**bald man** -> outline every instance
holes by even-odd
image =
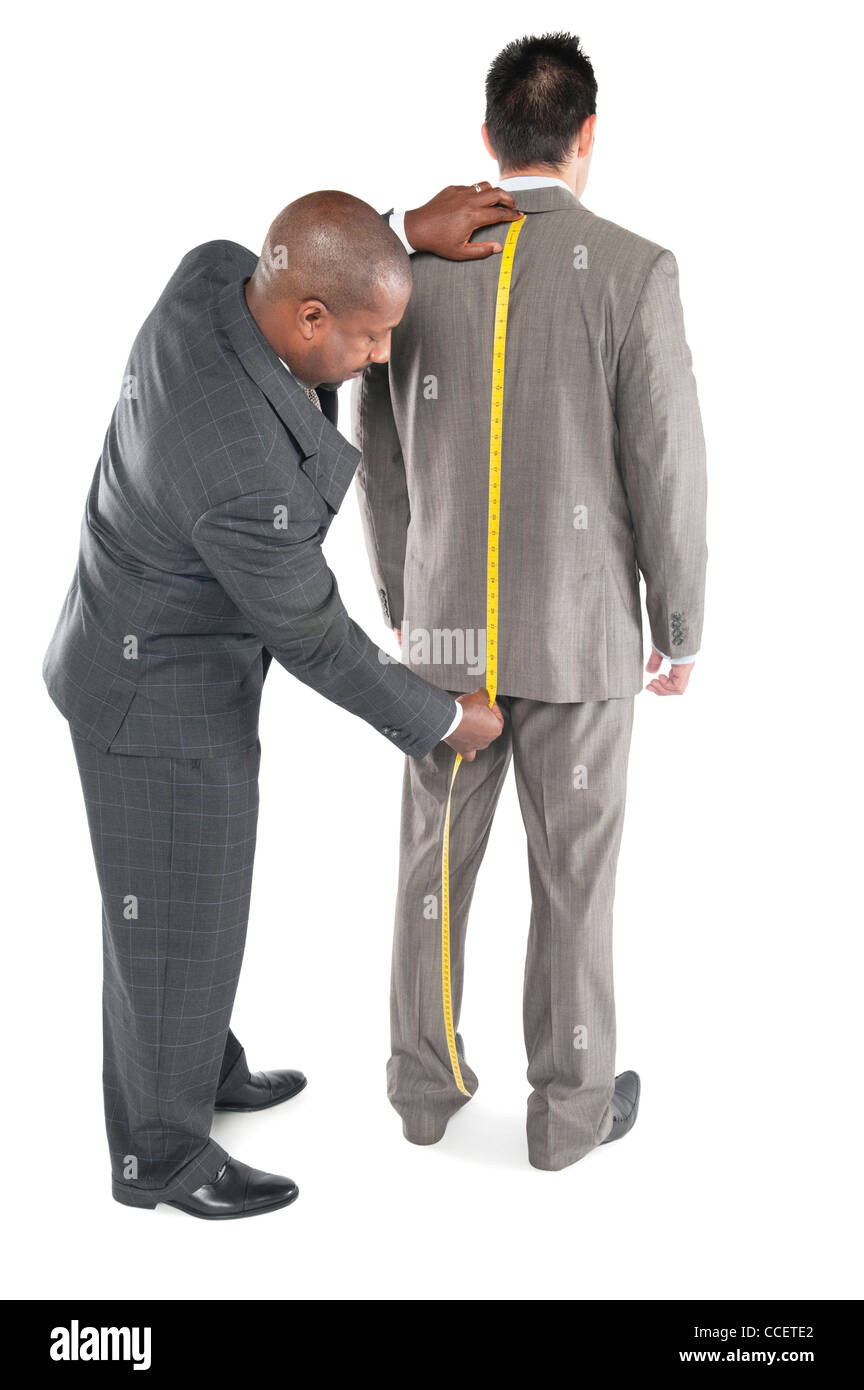
[[[69,723],[84,795],[103,903],[103,1086],[114,1198],[127,1206],[152,1209],[161,1201],[206,1220],[244,1217],[285,1207],[298,1195],[292,1179],[254,1169],[232,1157],[209,1136],[214,1109],[248,1112],[284,1102],[306,1085],[302,1073],[291,1070],[252,1073],[229,1025],[245,943],[258,810],[258,713],[263,682],[271,656],[316,692],[366,721],[401,753],[421,758],[443,740],[470,760],[499,734],[503,722],[482,691],[455,699],[385,655],[347,614],[320,547],[355,472],[360,454],[336,431],[336,387],[389,355],[391,332],[404,312],[413,283],[409,255],[385,220],[359,199],[330,190],[298,199],[276,217],[260,258],[231,241],[212,241],[186,254],[135,339],[86,505],[76,571],[43,666],[48,691]],[[475,228],[517,216],[512,197],[487,185],[449,189],[404,218],[411,245],[460,260],[501,248],[468,242]]]

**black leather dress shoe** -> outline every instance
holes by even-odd
[[[285,1207],[297,1198],[299,1189],[291,1179],[252,1168],[230,1156],[213,1179],[190,1194],[185,1194],[165,1203],[194,1216],[205,1219],[234,1219],[262,1214]]]
[[[613,1113],[613,1126],[608,1136],[601,1143],[605,1144],[619,1139],[628,1133],[635,1123],[638,1111],[641,1088],[640,1078],[633,1070],[616,1075],[614,1092],[611,1104]]]
[[[235,1112],[256,1111],[274,1106],[292,1098],[305,1088],[308,1079],[300,1072],[295,1070],[276,1071],[251,1073],[249,1079],[216,1100],[215,1110]]]

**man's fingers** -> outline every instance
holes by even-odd
[[[674,681],[667,676],[663,675],[656,678],[650,682],[646,688],[659,695],[680,695],[684,693],[684,687]]]
[[[654,693],[660,695],[682,695],[686,691],[695,663],[691,662],[683,665],[672,665],[667,675],[656,676],[646,687]],[[662,656],[652,644],[651,654],[646,664],[646,671],[653,674],[659,671],[663,660]]]
[[[682,695],[686,690],[693,667],[689,665],[672,666],[668,674],[664,679],[667,683],[667,693]]]
[[[521,220],[524,215],[518,208],[499,204],[491,199],[483,198],[471,211],[471,219],[476,227],[489,225],[500,222],[511,222]]]
[[[448,186],[419,208],[405,210],[405,233],[414,250],[428,252],[450,260],[470,260],[487,258],[503,249],[500,240],[469,243],[469,238],[482,228],[521,219],[524,215],[515,207],[513,195],[484,181],[475,185]]]
[[[525,215],[521,210],[515,207],[502,206],[498,204],[492,204],[489,209],[490,215],[487,220],[481,221],[478,225],[487,225],[494,222],[512,222],[522,220]]]
[[[466,243],[460,247],[458,253],[454,252],[453,259],[465,260],[482,259],[502,251],[501,243],[492,241],[479,243]]]
[[[474,761],[476,758],[476,750],[472,750],[461,755],[463,761]]]
[[[507,191],[486,182],[481,182],[477,198],[481,205],[491,203],[500,204],[507,208],[515,208],[516,204],[512,194]]]

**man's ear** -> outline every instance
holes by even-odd
[[[577,153],[580,158],[585,158],[590,151],[594,139],[597,117],[595,113],[585,119],[579,133],[577,147]]]
[[[297,327],[302,337],[307,341],[311,340],[316,329],[327,312],[326,307],[321,301],[312,299],[304,301],[299,305],[297,313]]]
[[[485,121],[481,124],[481,135],[485,148],[492,159],[497,161],[495,152],[490,142],[488,131]]]

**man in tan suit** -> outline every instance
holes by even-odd
[[[532,901],[524,993],[529,1159],[535,1167],[560,1170],[633,1127],[641,1086],[635,1071],[615,1076],[612,911],[635,693],[643,686],[639,573],[644,577],[652,643],[649,689],[661,696],[684,693],[700,643],[706,557],[704,440],[679,298],[676,260],[669,251],[589,212],[581,203],[594,140],[596,84],[590,62],[571,35],[549,35],[508,44],[489,69],[484,140],[525,218],[514,252],[506,338],[501,475],[497,692],[506,727],[500,739],[461,772],[453,787],[449,869],[453,1016],[459,1025],[466,919],[499,794],[512,757],[528,844]],[[370,367],[354,390],[354,427],[362,457],[357,477],[370,557],[386,621],[401,633],[402,661],[451,692],[474,690],[485,671],[488,500],[493,337],[501,258],[456,264],[423,254],[414,257],[414,293],[393,338],[390,364]],[[434,1143],[478,1085],[458,1036],[459,1069],[452,1065],[441,1004],[441,828],[455,755],[441,747],[405,766],[400,869],[393,963],[389,1096],[412,1143]]]

